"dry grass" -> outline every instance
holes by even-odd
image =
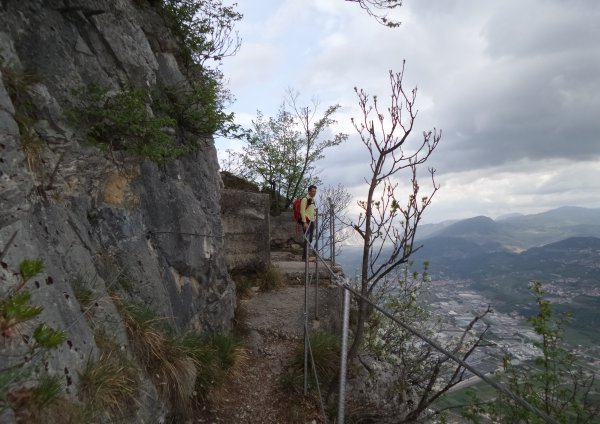
[[[159,390],[162,396],[170,400],[175,414],[183,419],[188,418],[192,412],[194,400],[202,401],[219,394],[218,388],[230,377],[241,368],[245,354],[237,338],[227,335],[215,335],[209,336],[191,332],[175,337],[162,319],[156,317],[148,308],[137,305],[126,304],[116,296],[114,299],[121,313],[134,353]]]
[[[17,412],[17,423],[38,424],[76,424],[89,423],[93,422],[91,414],[85,410],[82,404],[73,401],[65,397],[60,397],[54,402],[40,409],[34,408],[26,412],[22,410]]]
[[[43,157],[43,153],[46,146],[44,142],[39,137],[33,128],[33,121],[25,116],[16,116],[16,120],[20,129],[21,145],[29,170],[37,175],[41,175],[42,171]]]
[[[33,86],[41,81],[41,77],[37,74],[33,72],[19,71],[6,67],[1,68],[3,81],[6,88],[15,108],[15,113],[14,118],[18,125],[20,134],[22,148],[30,171],[40,175],[43,161],[42,157],[45,145],[33,128],[35,120],[34,109],[30,94],[30,90]]]
[[[136,404],[139,387],[137,375],[138,371],[130,362],[116,352],[104,352],[96,362],[89,361],[80,377],[79,390],[79,396],[86,408],[94,415],[104,415],[107,419],[123,417],[131,406]]]
[[[186,351],[176,339],[167,335],[163,321],[159,319],[148,309],[137,305],[127,305],[117,298],[117,303],[122,315],[128,335],[138,359],[164,397],[168,398],[178,411],[185,412],[189,410],[194,393],[194,388],[197,375],[195,362],[187,355]]]
[[[264,292],[274,290],[283,287],[285,283],[285,279],[283,273],[277,268],[269,264],[264,271],[258,273],[257,276],[258,287]]]

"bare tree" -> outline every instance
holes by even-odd
[[[415,103],[417,92],[416,88],[407,93],[403,86],[404,62],[400,73],[390,72],[391,97],[389,106],[384,110],[375,96],[371,97],[361,89],[355,88],[362,114],[361,120],[351,120],[370,156],[371,178],[365,180],[369,186],[366,200],[358,202],[362,212],[353,226],[362,239],[362,256],[360,280],[360,294],[367,299],[380,282],[389,277],[403,264],[407,263],[411,255],[420,248],[414,246],[417,227],[438,188],[434,180],[435,170],[430,168],[431,189],[423,196],[417,177],[418,170],[428,159],[440,141],[441,133],[435,130],[423,133],[422,140],[409,145],[409,136],[412,132],[417,114]],[[359,299],[356,325],[353,342],[348,355],[349,359],[356,357],[363,338],[365,322],[371,310],[363,299]],[[399,199],[397,179],[403,175],[410,182],[407,198],[403,206]]]
[[[318,222],[317,234],[326,235],[319,239],[319,250],[321,254],[329,250],[333,241],[337,254],[341,253],[341,246],[348,238],[350,234],[346,231],[347,227],[342,224],[347,220],[346,211],[351,201],[351,196],[341,184],[335,186],[326,186],[319,189],[317,202],[319,213],[321,217]],[[335,219],[335,233],[332,241],[329,233],[332,219]]]
[[[415,422],[430,422],[433,417],[440,414],[441,410],[431,408],[431,405],[459,383],[469,377],[466,369],[461,365],[452,361],[450,357],[436,350],[433,346],[389,320],[377,311],[369,316],[366,332],[365,347],[366,355],[373,356],[379,361],[391,365],[394,377],[389,383],[392,387],[381,387],[391,398],[383,408],[366,408],[369,416],[379,422],[410,423]],[[480,322],[491,310],[489,306],[473,312],[473,318],[463,331],[455,337],[441,339],[437,337],[445,323],[434,318],[428,308],[423,304],[422,299],[429,289],[429,278],[427,274],[428,263],[424,263],[424,271],[420,274],[412,269],[413,264],[409,262],[403,266],[399,278],[388,279],[377,289],[378,293],[377,302],[385,307],[397,319],[414,328],[418,328],[419,332],[465,362],[473,353],[484,345],[484,338],[489,326]],[[360,353],[359,360],[369,371],[369,377],[378,371],[371,369]]]
[[[230,149],[225,149],[226,156],[221,158],[219,161],[220,168],[222,172],[227,172],[249,181],[252,179],[252,175],[250,173],[248,169],[242,162],[242,157],[240,153]]]
[[[402,6],[402,0],[344,0],[348,2],[356,3],[379,23],[388,27],[393,28],[400,26],[400,22],[393,19],[389,19],[385,12]]]

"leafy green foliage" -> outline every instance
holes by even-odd
[[[233,113],[226,113],[224,109],[230,100],[229,93],[223,88],[219,72],[215,70],[203,70],[200,76],[193,79],[190,84],[182,84],[174,86],[167,86],[157,89],[154,96],[155,100],[153,105],[157,111],[174,119],[179,127],[199,136],[204,137],[216,134],[225,137],[240,137],[241,127],[233,122],[234,117]]]
[[[310,184],[320,184],[316,174],[316,163],[322,158],[326,149],[338,145],[348,138],[345,134],[336,134],[332,138],[322,139],[324,132],[336,122],[333,116],[340,106],[336,105],[327,108],[322,117],[313,121],[318,104],[313,104],[312,109],[308,107],[297,107],[296,102],[298,95],[290,92],[291,112],[285,103],[280,106],[276,116],[267,118],[259,111],[247,135],[247,145],[240,157],[242,166],[241,174],[252,179],[272,194],[272,211],[277,212],[288,207]]]
[[[575,355],[564,347],[563,338],[563,328],[570,318],[567,313],[555,318],[551,302],[545,299],[541,282],[533,282],[531,286],[538,309],[537,314],[528,319],[534,330],[540,337],[534,344],[541,352],[530,365],[515,365],[509,357],[505,358],[502,372],[497,377],[508,386],[511,391],[539,410],[561,423],[596,423],[600,415],[600,387],[594,370],[584,368]],[[495,401],[486,404],[474,406],[465,409],[464,416],[469,418],[472,422],[479,422],[482,415],[488,416],[505,423],[546,423],[545,419],[537,414],[524,408],[503,394],[499,394]]]
[[[0,369],[0,401],[5,405],[10,405],[18,418],[17,421],[42,422],[39,417],[46,408],[53,406],[60,397],[61,386],[58,377],[49,376],[35,369],[36,365],[36,358],[43,358],[43,354],[59,346],[65,339],[65,332],[52,329],[43,322],[38,324],[33,333],[33,339],[35,343],[28,342],[23,330],[27,328],[27,323],[39,316],[44,308],[31,305],[31,294],[26,290],[25,285],[29,279],[42,272],[44,268],[43,261],[25,259],[20,263],[19,270],[20,281],[0,297],[0,328],[2,337],[1,341],[12,339],[13,345],[11,349],[13,357],[12,366]],[[14,359],[21,355],[22,359]],[[35,371],[36,375],[32,377]]]
[[[124,150],[139,156],[146,157],[158,163],[164,162],[170,158],[180,155],[188,151],[188,147],[179,145],[173,137],[167,133],[166,129],[175,125],[175,120],[169,117],[154,116],[148,105],[150,97],[147,90],[131,88],[112,95],[106,89],[91,86],[80,93],[83,103],[82,107],[71,112],[72,120],[79,124],[83,124],[87,129],[87,135],[90,140],[112,151]]]
[[[43,271],[44,267],[43,261],[39,260],[35,260],[25,259],[20,263],[19,271],[21,276],[25,281],[33,277],[38,274],[39,274]]]
[[[44,348],[48,349],[52,349],[58,347],[65,339],[65,335],[63,331],[58,331],[49,327],[44,323],[40,323],[34,331],[34,338],[39,345]]]
[[[243,17],[235,10],[236,4],[225,6],[221,0],[162,0],[161,11],[170,29],[180,42],[181,56],[187,72],[190,85],[175,87],[161,87],[161,98],[166,98],[166,104],[161,105],[166,114],[174,118],[182,128],[201,136],[216,134],[226,137],[240,137],[243,133],[240,127],[233,122],[234,114],[225,112],[225,108],[231,101],[231,95],[223,84],[223,75],[219,69],[206,66],[207,61],[220,63],[224,58],[235,54],[239,49],[241,42],[234,30],[234,24]]]
[[[15,324],[32,319],[39,315],[43,311],[42,307],[31,306],[30,303],[31,293],[24,291],[10,296],[2,302],[0,309],[2,312],[2,316],[5,321]]]
[[[168,24],[173,32],[182,41],[182,48],[186,59],[195,63],[201,64],[208,60],[221,61],[224,57],[232,55],[239,49],[240,41],[233,31],[234,24],[242,18],[241,14],[235,11],[236,3],[232,6],[225,6],[221,0],[164,0],[162,10]]]

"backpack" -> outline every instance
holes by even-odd
[[[295,222],[300,222],[301,220],[301,204],[302,198],[299,198],[293,201],[293,218]]]
[[[293,218],[295,222],[300,222],[301,224],[301,202],[304,197],[302,197],[295,200],[294,199],[293,206]],[[307,207],[311,205],[313,201],[314,200],[309,198],[307,201]]]

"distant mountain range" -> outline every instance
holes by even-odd
[[[577,278],[581,284],[600,284],[600,209],[591,209],[572,207],[564,207],[539,214],[531,215],[508,216],[502,219],[493,220],[482,216],[455,222],[442,226],[425,228],[425,235],[420,238],[418,244],[423,246],[414,256],[415,261],[429,260],[431,264],[431,272],[435,275],[487,281],[491,279],[511,280],[516,279],[528,281],[532,279],[553,280],[563,278]]]
[[[437,238],[457,238],[470,241],[488,250],[495,250],[499,249],[516,252],[520,252],[530,248],[544,245],[573,237],[600,237],[600,208],[562,207],[542,213],[529,215],[510,214],[495,220],[484,216],[480,216],[464,220],[422,225],[418,228],[419,241],[428,245],[435,243]]]
[[[430,262],[429,273],[435,279],[457,279],[470,281],[473,288],[485,295],[500,309],[513,310],[526,313],[532,305],[532,299],[528,292],[528,283],[532,280],[538,280],[551,285],[570,301],[560,303],[560,310],[572,309],[575,314],[575,327],[589,335],[596,332],[600,322],[600,296],[588,294],[600,288],[600,210],[576,207],[564,207],[533,215],[508,215],[495,220],[483,216],[431,225],[423,225],[418,228],[419,240],[417,244],[423,246],[412,256],[417,270],[423,261]],[[339,261],[349,275],[355,273],[360,255],[358,248],[345,247]]]

